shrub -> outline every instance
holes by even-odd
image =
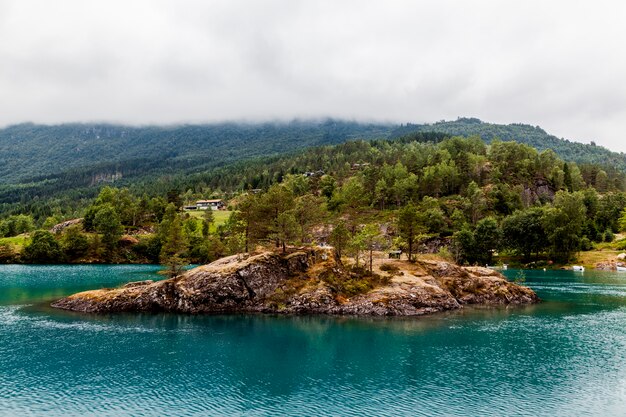
[[[580,239],[580,249],[583,251],[589,251],[593,249],[593,245],[589,238],[588,238],[585,236]]]
[[[24,258],[27,262],[38,263],[63,263],[64,257],[59,244],[51,232],[39,230],[33,234],[31,242],[24,250]]]
[[[400,269],[396,266],[392,264],[387,263],[383,263],[380,267],[380,270],[392,274],[397,273],[399,270]]]
[[[624,239],[622,239],[617,242],[616,242],[615,246],[617,250],[626,250],[626,238]]]

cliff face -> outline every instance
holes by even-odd
[[[329,272],[338,272],[342,267],[324,250],[308,250],[284,256],[269,252],[244,258],[233,256],[194,269],[177,278],[154,282],[146,281],[131,283],[120,288],[86,291],[53,302],[52,307],[82,312],[121,312],[126,311],[194,313],[260,312],[273,313],[383,315],[410,316],[460,308],[465,304],[501,305],[533,303],[539,300],[532,290],[509,282],[497,272],[483,268],[463,268],[446,262],[426,261],[413,264],[394,260],[394,265],[399,269],[386,285],[375,288],[369,292],[348,298],[339,295],[320,277]]]

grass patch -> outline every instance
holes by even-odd
[[[0,238],[0,245],[8,245],[6,244],[12,245],[15,249],[19,251],[20,250],[30,242],[30,237],[23,235],[18,235],[20,236],[8,237]]]
[[[214,221],[211,226],[210,233],[215,233],[218,227],[226,223],[229,217],[232,212],[225,210],[213,210]],[[201,227],[201,223],[204,217],[204,210],[189,210],[184,213],[189,215],[193,218],[198,219],[199,225],[197,226]]]
[[[616,260],[617,255],[618,255],[624,251],[619,250],[604,249],[600,250],[595,250],[583,252],[578,253],[576,260],[576,264],[580,264],[588,268],[593,268],[596,264]]]

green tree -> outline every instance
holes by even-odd
[[[95,214],[94,219],[94,224],[96,231],[102,235],[102,243],[105,249],[105,255],[107,259],[111,259],[117,250],[117,245],[120,238],[122,236],[123,230],[119,216],[116,211],[111,205],[107,203],[101,206]]]
[[[406,243],[408,248],[408,260],[411,261],[414,248],[418,235],[423,232],[423,227],[420,223],[420,217],[416,207],[411,202],[399,210],[398,214],[397,227],[400,235]]]
[[[63,262],[63,254],[60,246],[53,234],[47,231],[37,230],[32,236],[31,241],[24,249],[23,256],[27,262],[36,263],[58,263]]]
[[[570,193],[563,191],[559,191],[556,195],[553,207],[546,210],[543,217],[543,222],[550,245],[552,256],[557,260],[563,262],[568,262],[571,258],[573,253],[580,249],[580,240],[582,236],[582,230],[586,217],[586,208],[584,202],[584,195],[582,192]]]
[[[493,252],[499,248],[500,246],[502,235],[496,219],[492,217],[487,217],[480,220],[476,226],[474,233],[475,246],[476,250],[476,259],[482,263],[491,263],[493,256]]]
[[[298,198],[297,197],[294,212],[295,219],[299,227],[299,237],[301,242],[309,242],[311,229],[323,219],[326,213],[325,204],[324,199],[310,194],[307,194]]]
[[[211,226],[215,221],[213,210],[206,210],[203,214],[202,233],[203,237],[207,238],[210,232],[210,228]]]
[[[334,248],[337,258],[340,259],[347,248],[349,244],[351,238],[350,233],[344,221],[339,221],[335,226],[332,231],[329,237],[329,242]]]
[[[329,175],[325,175],[320,179],[319,186],[321,195],[329,200],[333,195],[336,188],[336,181],[333,176]]]
[[[81,226],[75,225],[65,229],[61,238],[61,247],[67,259],[73,261],[87,255],[90,246],[88,238],[81,232]]]
[[[456,263],[462,263],[467,262],[471,264],[476,262],[476,244],[474,234],[468,224],[460,230],[454,233],[453,238],[453,250],[455,254]]]
[[[286,254],[286,245],[291,242],[296,238],[298,231],[298,225],[292,210],[288,210],[279,214],[274,223],[274,235],[275,237],[282,247],[282,252]]]
[[[356,239],[356,245],[357,247],[367,251],[369,255],[369,272],[372,273],[373,267],[373,251],[379,246],[383,243],[380,233],[379,226],[372,224],[368,224],[357,234]],[[358,258],[357,260],[357,267],[358,265]]]
[[[467,205],[467,212],[472,224],[476,225],[483,215],[487,207],[487,202],[484,194],[481,188],[477,184],[475,181],[471,181],[468,186],[465,194],[466,194],[468,204]]]
[[[538,254],[547,247],[548,241],[543,222],[544,209],[537,207],[521,211],[517,211],[503,220],[502,225],[505,246],[522,254],[525,262],[529,262],[531,257],[532,253]]]
[[[161,249],[160,260],[161,264],[166,266],[165,274],[171,279],[180,275],[184,269],[186,262],[184,254],[187,250],[187,241],[184,235],[182,224],[180,217],[176,216],[170,223]]]
[[[564,185],[567,191],[572,192],[573,190],[573,184],[572,175],[570,171],[569,165],[566,161],[563,165],[563,179]]]

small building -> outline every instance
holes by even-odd
[[[225,205],[222,199],[214,199],[212,200],[199,200],[196,202],[196,206],[198,210],[209,210],[207,209],[216,210],[221,210],[225,208]]]

